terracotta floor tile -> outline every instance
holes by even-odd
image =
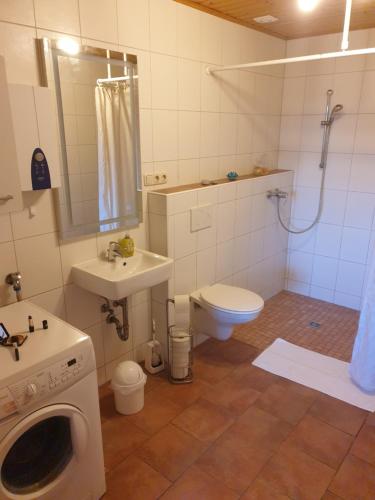
[[[193,380],[193,382],[188,384],[172,384],[170,383],[164,384],[155,390],[160,398],[167,399],[173,402],[183,408],[185,408],[195,402],[196,400],[205,395],[208,390],[213,387],[209,384],[201,380]]]
[[[162,495],[165,490],[170,486],[170,482],[164,477],[137,457],[131,455],[125,460],[108,475],[106,479],[107,483],[107,493],[104,498],[110,500],[154,500]]]
[[[242,380],[238,379],[234,379],[234,381],[230,375],[220,382],[206,391],[205,398],[214,403],[224,406],[235,415],[240,415],[259,397],[261,393],[250,387]]]
[[[329,491],[325,491],[327,492],[323,495],[322,500],[342,500],[342,498],[336,495]]]
[[[290,433],[292,429],[291,425],[281,420],[277,417],[262,410],[252,405],[222,436],[219,440],[228,440],[234,442],[239,446],[244,442],[254,447],[263,447],[272,451],[277,450],[281,444],[287,437]]]
[[[362,428],[359,434],[354,442],[353,446],[350,453],[365,461],[370,463],[375,466],[375,425],[371,425],[366,423]],[[374,421],[368,419],[367,422]]]
[[[289,497],[286,495],[278,492],[267,482],[260,478],[257,478],[254,482],[245,493],[241,498],[241,500],[289,500]]]
[[[335,469],[338,468],[346,455],[352,443],[353,437],[309,415],[306,415],[291,433],[285,442],[285,445],[299,449],[310,455],[318,460]]]
[[[222,407],[214,404],[204,399],[200,399],[186,409],[177,417],[173,421],[173,423],[183,430],[191,434],[201,441],[206,442],[212,442],[218,438],[233,422],[234,420],[229,411]]]
[[[304,500],[320,500],[327,488],[335,473],[335,471],[324,464],[318,461],[306,454],[298,450],[286,449],[278,452],[265,466],[259,476],[280,494],[286,495],[293,499]]]
[[[204,359],[210,358],[220,362],[221,360],[231,364],[236,367],[245,362],[251,363],[259,354],[258,349],[238,341],[232,338],[224,342],[218,342],[211,344],[210,348],[205,350],[202,354]]]
[[[312,404],[314,400],[318,397],[318,393],[304,386],[287,381],[280,381],[268,388],[257,400],[255,405],[264,410],[275,415],[291,424],[297,424],[304,416]]]
[[[174,402],[167,400],[162,400],[155,390],[145,394],[145,404],[143,409],[138,413],[127,417],[128,420],[145,432],[151,435],[157,432],[166,425],[182,411],[182,408]]]
[[[148,373],[146,369],[144,369],[144,371],[147,376],[147,381],[145,387],[145,393],[147,393],[155,389],[165,385],[169,384],[168,380],[167,371],[165,370],[157,374],[153,375],[149,373]]]
[[[244,440],[240,443],[234,440],[226,439],[223,440],[219,439],[199,458],[196,464],[199,468],[218,480],[223,482],[230,488],[242,494],[251,483],[271,456],[272,452],[263,447],[253,447]]]
[[[197,466],[193,466],[186,471],[162,497],[165,500],[234,500],[239,498],[238,494],[228,488],[221,482],[204,473]]]
[[[238,380],[244,384],[259,392],[263,392],[269,388],[273,384],[281,380],[281,378],[271,373],[261,369],[248,363],[249,364],[244,364],[230,374],[230,377],[234,380]]]
[[[173,425],[169,424],[151,438],[140,447],[136,454],[156,470],[162,473],[169,480],[174,481],[202,454],[208,446]]]
[[[221,362],[216,360],[208,359],[195,358],[193,364],[193,368],[194,376],[195,380],[201,380],[206,382],[210,384],[215,384],[219,382],[233,371],[234,367],[230,364],[225,362]]]
[[[118,418],[106,421],[102,425],[103,446],[104,454],[104,458],[106,470],[110,470],[112,469],[137,448],[148,438],[147,434],[128,421],[126,417]]]
[[[309,410],[309,414],[349,434],[356,435],[360,429],[368,413],[365,411],[339,400],[323,394],[322,393]]]
[[[339,470],[331,484],[329,490],[344,500],[374,500],[375,496],[375,467],[367,463],[352,455],[348,455]]]

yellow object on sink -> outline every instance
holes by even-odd
[[[133,256],[134,254],[135,244],[134,246],[134,241],[130,236],[129,234],[125,234],[124,238],[123,238],[119,240],[119,244],[121,248],[122,254],[124,258]]]

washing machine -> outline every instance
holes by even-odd
[[[15,348],[0,346],[0,500],[97,500],[106,492],[95,358],[91,339],[75,328],[27,301],[0,308],[0,321],[10,335],[20,334],[27,335],[27,340],[18,348],[19,360]],[[33,333],[28,332],[28,316],[32,316],[35,329]],[[42,320],[48,320],[48,330],[42,327]]]

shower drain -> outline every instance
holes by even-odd
[[[309,326],[316,329],[320,327],[321,326],[320,323],[313,321],[312,320],[309,324]]]

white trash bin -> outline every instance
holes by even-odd
[[[121,414],[130,415],[138,412],[144,407],[144,388],[147,378],[140,365],[132,361],[121,362],[116,368],[111,383],[112,388],[114,392],[116,410]]]

